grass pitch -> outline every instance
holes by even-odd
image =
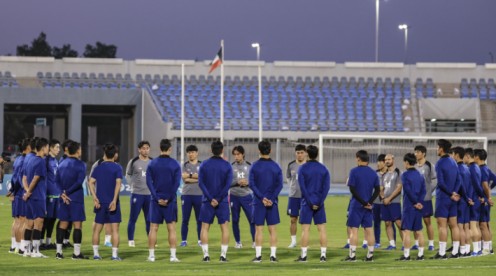
[[[420,275],[430,275],[442,273],[444,275],[465,275],[477,273],[491,275],[496,268],[496,255],[473,258],[440,261],[428,260],[421,262],[399,262],[394,260],[402,255],[402,250],[386,251],[382,249],[375,249],[375,263],[367,263],[360,261],[353,263],[345,263],[340,261],[347,255],[348,251],[340,248],[346,243],[346,210],[349,199],[347,196],[330,196],[326,199],[328,247],[328,263],[319,263],[320,248],[316,226],[311,228],[310,245],[308,255],[308,263],[295,263],[294,260],[300,255],[300,248],[287,249],[290,242],[289,227],[289,217],[285,215],[287,197],[280,197],[279,209],[281,216],[281,223],[278,227],[278,263],[269,263],[268,232],[264,234],[263,262],[258,264],[249,262],[254,256],[247,220],[242,213],[241,222],[241,236],[244,248],[234,249],[234,239],[231,234],[228,253],[228,263],[219,263],[220,247],[220,227],[216,224],[212,225],[210,232],[210,254],[212,261],[208,263],[201,263],[202,255],[201,248],[197,246],[196,229],[193,219],[190,223],[187,247],[178,247],[177,252],[180,263],[169,263],[169,249],[167,241],[167,231],[165,225],[160,226],[158,237],[158,246],[155,253],[157,262],[152,263],[146,262],[148,254],[147,243],[143,217],[141,216],[137,222],[135,236],[136,248],[129,248],[127,244],[127,222],[129,214],[129,197],[121,197],[121,204],[123,219],[120,229],[120,244],[119,252],[122,262],[110,262],[111,249],[100,245],[100,251],[103,261],[83,260],[75,261],[70,259],[72,249],[64,249],[65,260],[55,260],[55,250],[48,250],[43,252],[49,259],[38,259],[24,258],[7,252],[10,246],[11,209],[9,201],[5,198],[0,198],[0,275],[48,274],[67,275],[89,274],[98,275],[114,275],[143,274],[154,275],[168,273],[176,275],[334,275],[377,275],[381,274]],[[91,236],[91,227],[94,216],[92,209],[92,201],[89,196],[86,200],[86,210],[87,220],[83,225],[83,234],[82,253],[92,257]],[[387,247],[387,240],[383,229],[381,239],[383,248]],[[365,250],[357,249],[357,257],[361,259],[365,256]],[[179,245],[180,241],[180,221],[176,226]],[[435,252],[426,251],[425,257],[433,256]],[[494,222],[495,216],[493,211],[491,226],[495,229]],[[363,240],[363,231],[360,230],[359,240]],[[398,248],[402,247],[401,242],[397,240]],[[412,250],[411,255],[415,256],[417,252]],[[179,220],[182,217],[179,208]],[[55,233],[51,236],[55,239]],[[103,244],[103,232],[101,241]],[[300,232],[298,227],[298,238]]]

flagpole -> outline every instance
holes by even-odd
[[[185,72],[184,67],[185,67],[184,63],[182,64],[181,65],[181,118],[180,143],[180,156],[181,164],[185,163],[184,162],[184,136],[185,106]]]
[[[220,141],[223,142],[224,140],[224,51],[225,53],[224,44],[224,40],[221,40],[222,57],[221,58],[221,68],[220,93]]]

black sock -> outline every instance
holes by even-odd
[[[24,233],[24,240],[27,241],[31,241],[32,235],[32,230],[30,229],[26,229]]]
[[[72,228],[72,222],[69,222],[68,226],[65,233],[64,239],[65,239],[69,240],[71,234]]]
[[[51,238],[52,236],[53,231],[55,224],[55,219],[47,219],[46,232],[46,236],[47,238]]]
[[[59,244],[63,244],[63,241],[66,229],[65,231],[65,229],[57,228],[56,233],[56,243]]]
[[[46,229],[48,221],[45,219],[43,222],[42,230],[39,232],[41,233],[40,236],[40,240],[43,240],[45,236]]]
[[[73,234],[73,240],[74,244],[81,244],[82,240],[82,229],[74,229]]]
[[[34,228],[32,236],[33,240],[40,240],[41,236],[41,230],[37,230],[35,229]]]

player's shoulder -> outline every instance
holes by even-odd
[[[294,164],[296,164],[296,160],[294,160],[288,163],[288,169],[290,167]]]

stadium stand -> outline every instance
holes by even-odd
[[[74,72],[73,73],[65,72],[62,73],[58,72],[38,72],[37,77],[43,88],[77,88],[86,89],[90,88],[97,89],[136,89],[136,84],[129,74],[123,75],[119,73],[115,74],[111,73],[103,74],[105,73],[96,73],[92,72],[88,74],[84,73],[79,74]]]
[[[10,71],[6,71],[4,72],[0,71],[0,87],[19,87],[19,86],[16,79],[13,77]]]
[[[475,78],[471,78],[469,81],[465,78],[463,78],[460,83],[460,98],[478,98],[481,100],[496,100],[496,87],[493,79],[491,78],[486,80],[481,78],[478,82]]]

